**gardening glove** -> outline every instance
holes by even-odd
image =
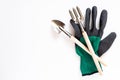
[[[112,32],[106,37],[102,40],[101,40],[104,30],[107,20],[107,12],[106,10],[102,10],[100,17],[99,24],[99,29],[96,28],[96,23],[97,11],[97,7],[95,6],[93,6],[92,11],[92,15],[91,12],[90,8],[88,8],[86,9],[85,22],[85,26],[84,28],[87,33],[89,37],[89,39],[91,43],[96,55],[101,56],[110,48],[116,37],[116,33],[114,32]],[[93,73],[99,72],[98,71],[92,58],[91,55],[90,55],[82,49],[82,48],[75,44],[75,49],[77,54],[79,55],[81,59],[81,63],[80,67],[82,74],[82,76],[94,74]],[[86,44],[86,43],[83,37],[81,32],[80,25],[76,24],[75,21],[71,20],[70,21],[70,22],[75,31],[75,37],[82,42],[85,46]],[[90,18],[92,18],[91,22],[91,26],[90,23]]]

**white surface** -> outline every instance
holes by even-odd
[[[120,31],[119,33],[120,21],[119,0],[32,0],[1,0],[0,3],[0,80],[119,80],[120,66],[120,55],[119,50],[120,46],[119,42],[120,38]],[[80,63],[80,59],[75,52],[74,47],[74,43],[71,42],[63,33],[59,35],[55,34],[51,28],[50,21],[53,19],[59,19],[66,23],[66,29],[72,33],[73,33],[73,30],[69,23],[70,17],[68,12],[68,8],[69,9],[76,6],[76,5],[80,6],[83,13],[85,13],[85,9],[89,7],[91,8],[92,6],[96,5],[98,8],[98,16],[103,8],[108,10],[108,19],[105,31],[103,38],[107,35],[112,31],[117,33],[117,37],[114,43],[110,49],[106,53],[102,58],[108,65],[108,67],[103,67],[104,72],[102,77],[97,74],[91,75],[92,76],[82,77],[79,69]]]

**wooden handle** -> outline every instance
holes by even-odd
[[[92,55],[95,56],[99,62],[105,66],[106,66],[108,65],[104,62],[103,61],[102,59],[95,54]]]
[[[102,70],[96,57],[94,56],[92,56],[94,62],[98,71],[101,76],[102,74]]]
[[[102,71],[98,61],[96,57],[95,58],[95,53],[93,49],[90,41],[86,32],[84,30],[82,33],[87,45],[89,50],[92,54],[93,59],[98,70],[101,75],[102,73]]]

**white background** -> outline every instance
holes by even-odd
[[[0,0],[0,80],[119,80],[120,78],[119,74],[120,72],[120,55],[119,51],[120,45],[119,39],[120,41],[120,27],[120,21],[119,0],[32,0]],[[114,43],[111,48],[107,51],[105,55],[102,56],[102,58],[108,65],[107,67],[103,67],[103,76],[98,75],[100,74],[95,74],[90,76],[82,77],[81,74],[79,67],[80,65],[80,60],[79,56],[75,53],[74,47],[74,43],[72,42],[62,33],[58,35],[52,30],[50,21],[53,19],[58,19],[63,21],[66,25],[66,29],[73,34],[74,34],[73,28],[71,26],[69,22],[70,18],[68,11],[68,10],[77,5],[81,8],[81,9],[84,15],[86,8],[91,7],[95,5],[98,7],[98,19],[102,9],[104,9],[108,10],[108,19],[106,27],[104,33],[103,38],[109,34],[111,32],[115,32],[117,33],[117,37]]]

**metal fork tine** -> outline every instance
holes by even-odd
[[[72,19],[73,20],[77,23],[81,23],[79,24],[82,25],[81,22],[83,20],[83,16],[81,12],[79,7],[77,5],[76,10],[74,7],[71,12],[71,10],[69,10],[69,13]],[[73,11],[73,12],[72,13],[72,11]]]
[[[75,22],[75,17],[72,12],[73,11],[69,10],[69,13],[73,21],[74,20]]]
[[[84,20],[84,18],[80,9],[77,5],[76,8],[80,16],[80,19],[83,20]]]
[[[79,18],[77,17],[79,17],[76,10],[74,9],[76,8],[73,8],[73,12],[76,18],[76,22],[79,22]]]
[[[84,31],[82,22],[81,21],[79,18],[79,16],[76,10],[75,9],[74,7],[73,10],[73,11],[76,18],[76,22],[80,25],[81,30]]]

